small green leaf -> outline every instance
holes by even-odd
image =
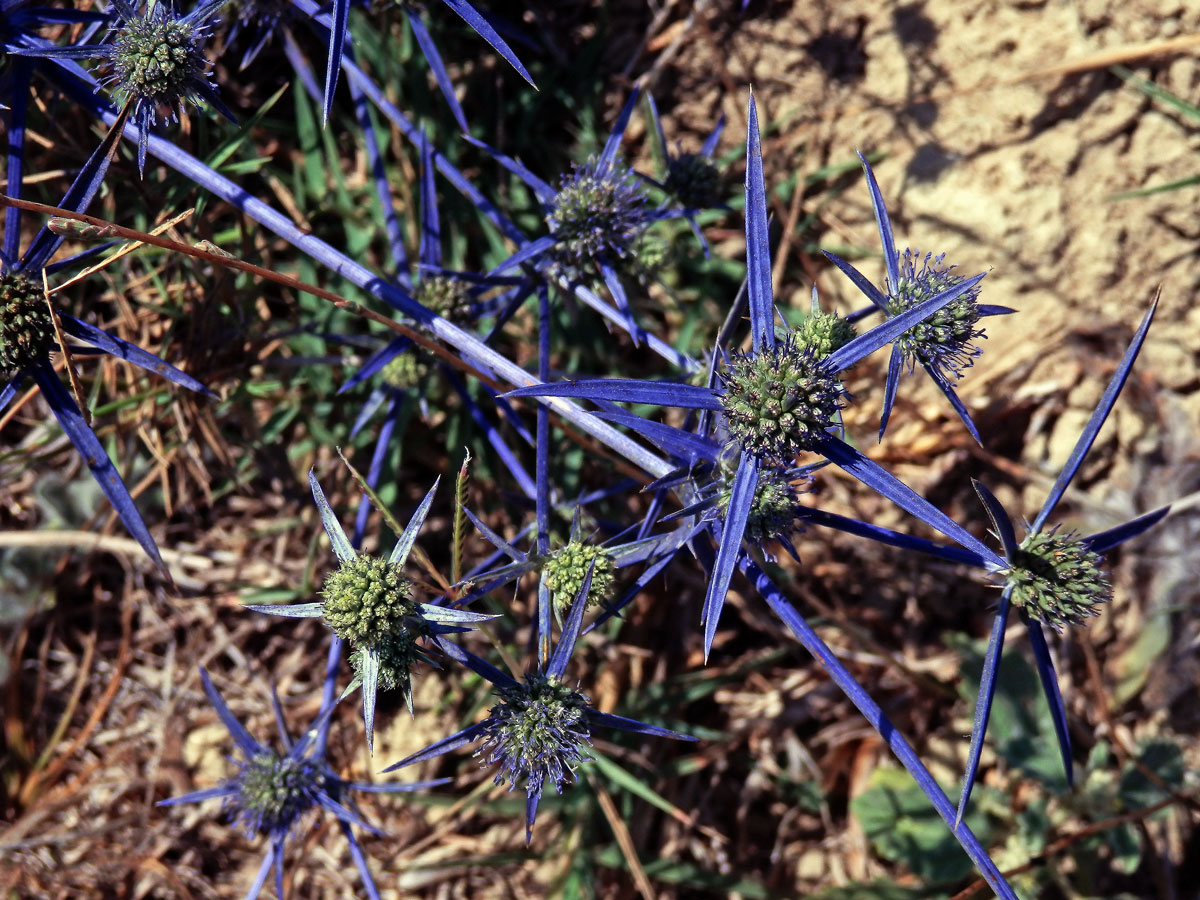
[[[905,771],[894,768],[880,768],[872,774],[869,788],[851,801],[851,811],[863,828],[876,853],[888,860],[901,863],[920,878],[937,883],[954,881],[965,877],[972,871],[971,862],[918,786]],[[986,847],[989,837],[989,826],[978,811],[967,814],[967,823]]]
[[[1155,739],[1144,744],[1139,752],[1138,761],[1157,776],[1164,784],[1173,789],[1179,789],[1182,785],[1184,774],[1184,763],[1180,749],[1174,742],[1164,739]],[[1158,786],[1138,766],[1130,765],[1122,774],[1118,793],[1122,801],[1132,809],[1143,809],[1164,800],[1169,794]]]

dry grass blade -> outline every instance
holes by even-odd
[[[62,284],[52,289],[49,293],[57,293],[102,270],[145,244],[143,240],[131,239],[129,243],[124,244],[116,252],[99,263],[86,269]],[[149,234],[159,236],[194,214],[196,208],[192,207],[155,227]],[[103,230],[104,236],[121,236],[115,226],[106,226]]]
[[[646,900],[655,900],[655,891],[638,858],[631,834],[628,829],[608,792],[589,775],[588,779],[590,786],[595,792],[602,811],[613,832],[621,852],[639,893]]]
[[[56,338],[64,359],[64,367],[77,405],[86,424],[90,427],[92,423],[90,411],[84,399],[80,383],[72,365],[72,361],[68,345],[61,327],[60,319],[50,299],[50,289],[44,268],[41,272],[44,299],[52,322]]]

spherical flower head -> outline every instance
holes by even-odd
[[[661,236],[645,231],[639,236],[635,249],[631,267],[637,275],[643,278],[660,280],[666,273],[672,260],[672,249],[670,243]]]
[[[319,768],[307,760],[278,755],[267,750],[240,764],[241,770],[234,780],[238,790],[229,800],[235,819],[242,822],[248,836],[258,833],[277,835],[285,834],[300,816],[315,805],[324,783],[324,777]]]
[[[445,275],[438,275],[423,279],[416,285],[414,296],[420,303],[441,317],[453,322],[462,322],[467,320],[472,310],[473,302],[466,282]]]
[[[554,607],[561,613],[566,612],[574,601],[582,587],[590,566],[592,566],[592,578],[586,601],[588,607],[594,607],[609,596],[614,582],[613,565],[608,551],[603,547],[572,540],[559,550],[551,555],[544,565],[543,578],[550,591]]]
[[[979,293],[978,288],[973,288],[903,334],[896,340],[911,371],[917,363],[930,366],[942,376],[960,377],[962,369],[971,366],[981,350],[969,342],[984,335],[983,329],[975,328],[981,316],[977,304]],[[906,249],[899,265],[899,280],[897,294],[888,298],[888,313],[895,316],[962,282],[964,278],[953,272],[954,267],[945,265],[944,254],[935,257]]]
[[[667,174],[663,185],[667,192],[677,199],[686,209],[704,209],[716,206],[721,202],[722,182],[720,173],[715,163],[709,157],[699,154],[686,153],[669,159]]]
[[[746,451],[769,463],[784,464],[800,453],[814,449],[837,422],[837,414],[843,406],[844,389],[836,375],[830,371],[825,359],[797,341],[794,335],[787,335],[770,350],[733,354],[722,377],[724,388],[721,399],[731,439]]]
[[[425,657],[418,643],[419,639],[427,634],[428,629],[423,620],[410,620],[403,631],[387,635],[373,648],[378,658],[377,690],[384,692],[399,688],[407,695],[410,690],[412,668]],[[366,648],[359,646],[351,652],[349,658],[352,669],[356,676],[361,678]]]
[[[125,20],[116,29],[110,55],[113,71],[110,80],[123,98],[134,98],[139,104],[164,105],[176,108],[186,99],[194,99],[197,85],[210,86],[207,80],[210,67],[201,47],[208,31],[201,25],[178,17],[168,4],[160,2],[150,7],[144,15]]]
[[[548,211],[547,220],[551,233],[557,240],[554,253],[558,264],[569,271],[578,272],[600,261],[613,264],[633,254],[640,234],[647,223],[645,208],[646,196],[636,177],[628,167],[618,162],[604,166],[590,159],[585,165],[575,167],[570,175],[564,177]]]
[[[522,684],[496,688],[500,701],[491,710],[483,725],[482,745],[475,755],[482,758],[481,765],[500,764],[494,780],[496,784],[509,783],[511,791],[524,777],[528,796],[540,796],[548,779],[561,792],[565,783],[574,781],[574,771],[579,763],[589,758],[586,754],[591,739],[585,714],[591,702],[586,696],[565,686],[556,679],[531,672]]]
[[[382,381],[390,387],[402,390],[414,388],[429,374],[429,365],[422,357],[421,353],[414,348],[410,348],[392,358],[382,369],[379,374]]]
[[[796,520],[800,506],[796,497],[796,489],[784,474],[768,469],[762,471],[757,485],[743,536],[756,544],[761,545],[796,530]],[[722,522],[727,514],[732,492],[732,476],[722,483],[715,506]]]
[[[12,374],[46,358],[55,343],[54,324],[44,296],[43,287],[30,277],[15,272],[0,275],[0,375]]]
[[[1012,602],[1032,617],[1060,631],[1065,626],[1080,624],[1087,618],[1100,614],[1097,606],[1111,599],[1111,588],[1102,571],[1100,555],[1092,550],[1075,534],[1038,533],[1029,535],[1021,544],[1006,575],[1006,584],[1012,587]]]
[[[320,595],[323,599],[322,615],[335,634],[357,646],[372,648],[379,646],[390,635],[398,633],[405,627],[405,619],[416,614],[416,605],[410,598],[412,583],[400,573],[400,568],[379,557],[360,554],[344,562],[327,577]]]
[[[854,324],[836,314],[817,310],[807,316],[795,330],[795,340],[803,346],[810,348],[815,355],[821,358],[826,358],[856,337],[856,329]]]

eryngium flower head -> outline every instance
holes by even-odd
[[[585,543],[579,540],[572,540],[546,560],[543,576],[544,581],[551,592],[552,602],[559,613],[565,612],[575,600],[591,566],[592,578],[586,602],[588,607],[593,607],[609,596],[613,583],[613,564],[608,552],[604,547]]]
[[[984,335],[983,330],[976,327],[981,315],[977,304],[979,293],[977,287],[955,299],[936,313],[904,333],[897,341],[911,372],[917,363],[928,365],[944,377],[951,375],[960,377],[962,369],[969,367],[982,350],[969,342]],[[944,253],[935,257],[928,253],[922,258],[919,252],[906,249],[899,265],[898,291],[887,299],[888,313],[894,316],[966,280],[953,272],[954,267],[944,264]]]
[[[271,835],[286,834],[300,816],[316,804],[318,793],[323,790],[325,780],[320,768],[306,758],[281,757],[272,751],[267,750],[239,763],[240,771],[234,779],[237,791],[226,800],[236,820],[242,823],[248,836],[260,833]]]
[[[160,2],[153,5],[144,16],[126,20],[117,31],[111,52],[113,71],[111,78],[121,93],[139,100],[175,106],[183,99],[189,97],[197,80],[206,81],[210,66],[201,48],[203,30],[192,24],[176,18],[170,6]]]
[[[25,275],[12,272],[0,275],[0,376],[22,370],[45,358],[55,343],[54,325],[41,285]]]
[[[855,324],[835,314],[814,309],[800,324],[795,330],[795,339],[800,345],[808,348],[816,355],[822,358],[827,357],[855,338],[856,332]]]
[[[554,251],[557,262],[569,271],[579,271],[598,261],[615,263],[630,255],[646,222],[646,196],[638,180],[627,166],[617,163],[604,166],[590,159],[585,165],[574,167],[571,174],[563,178],[547,214],[547,220],[551,233],[557,240]]]
[[[574,782],[574,771],[578,764],[587,759],[586,749],[590,744],[590,734],[585,716],[591,702],[586,696],[565,686],[555,678],[530,672],[523,683],[497,687],[496,692],[500,699],[483,724],[482,746],[474,755],[482,757],[482,765],[499,763],[500,768],[494,779],[495,784],[509,783],[511,791],[523,777],[528,797],[540,796],[548,779],[561,792],[565,783]]]
[[[721,175],[713,159],[701,154],[685,153],[678,156],[669,158],[667,164],[667,174],[663,184],[666,191],[674,197],[687,209],[705,209],[715,206],[721,202]]]
[[[1111,588],[1103,574],[1101,557],[1074,533],[1060,534],[1052,533],[1032,533],[1021,544],[1006,575],[1006,584],[1012,587],[1012,603],[1024,609],[1030,617],[1061,631],[1063,627],[1082,623],[1085,619],[1099,614],[1098,605],[1111,600]]]
[[[359,554],[343,562],[326,579],[320,595],[324,599],[321,615],[337,635],[357,646],[372,648],[380,645],[386,637],[403,629],[405,619],[416,614],[416,607],[411,598],[411,582],[401,574],[400,566],[391,564],[383,558]]]
[[[759,545],[784,536],[796,529],[797,514],[800,509],[795,488],[785,474],[772,469],[765,469],[760,475],[743,535],[747,539]],[[725,517],[731,498],[733,481],[732,475],[722,485],[717,497],[716,508],[721,519]]]
[[[472,310],[473,302],[469,292],[469,285],[462,280],[443,275],[438,275],[420,279],[415,287],[414,298],[423,305],[441,317],[453,322],[462,322],[468,319]]]
[[[839,379],[829,370],[824,359],[789,334],[773,348],[755,352],[733,354],[723,375],[724,389],[720,398],[731,437],[747,452],[772,463],[785,463],[799,453],[812,449],[837,422],[837,414],[843,406],[844,389]]]
[[[211,66],[204,54],[203,46],[210,33],[209,20],[225,4],[220,0],[204,0],[186,15],[180,15],[170,2],[150,0],[144,12],[139,10],[140,4],[126,0],[112,0],[116,20],[110,27],[108,40],[91,51],[85,46],[69,48],[72,58],[96,57],[106,61],[109,69],[103,83],[114,89],[120,102],[132,104],[131,117],[139,130],[138,169],[144,168],[150,129],[157,120],[160,109],[169,109],[171,119],[182,114],[185,103],[207,103],[231,121],[234,117],[217,96],[215,84],[209,80]]]
[[[390,387],[402,390],[414,388],[429,374],[429,366],[422,357],[422,352],[414,347],[399,353],[386,364],[379,373],[381,380]]]

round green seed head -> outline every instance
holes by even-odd
[[[467,282],[447,276],[438,275],[423,279],[417,285],[415,291],[415,299],[441,317],[453,322],[462,322],[468,318],[473,304]]]
[[[981,316],[977,303],[980,291],[976,287],[963,294],[926,319],[904,332],[896,341],[911,369],[918,363],[931,366],[944,376],[960,377],[961,370],[971,366],[981,350],[970,342],[984,333],[976,326]],[[927,253],[922,260],[920,254],[906,249],[899,266],[898,288],[896,294],[888,298],[887,306],[889,315],[895,316],[963,282],[964,278],[953,271],[954,267],[944,263],[944,254],[934,257]]]
[[[233,804],[239,818],[250,832],[274,833],[287,830],[297,818],[316,803],[316,794],[322,787],[324,779],[319,770],[307,760],[280,756],[267,751],[252,758],[242,764],[242,770],[237,778],[238,794]]]
[[[1065,626],[1081,624],[1086,618],[1099,615],[1098,605],[1111,600],[1111,588],[1102,571],[1100,555],[1090,549],[1073,534],[1040,533],[1029,535],[1021,544],[1006,577],[1006,584],[1012,588],[1012,602],[1033,618],[1059,631]]]
[[[723,376],[724,388],[721,399],[730,435],[746,451],[766,461],[781,464],[788,462],[797,454],[813,449],[836,423],[839,410],[843,407],[844,390],[837,376],[831,373],[822,358],[789,335],[772,350],[733,355]]]
[[[9,373],[23,369],[45,358],[55,344],[54,325],[44,295],[42,286],[27,276],[16,273],[0,275],[0,373]]]
[[[118,32],[113,48],[114,79],[124,94],[172,104],[188,94],[197,80],[203,78],[207,69],[207,63],[197,40],[194,27],[188,23],[155,16],[129,19]]]
[[[382,692],[400,689],[408,696],[410,691],[412,669],[420,661],[426,658],[418,644],[418,639],[424,630],[418,622],[411,620],[405,630],[385,637],[373,648],[379,659],[377,689]],[[366,648],[359,647],[350,652],[350,663],[355,676],[362,678],[362,669]]]
[[[574,769],[587,757],[590,735],[586,713],[591,701],[584,695],[567,687],[556,679],[533,673],[521,683],[496,689],[500,702],[493,706],[485,722],[481,747],[475,754],[485,764],[498,763],[500,767],[494,780],[498,784],[509,783],[512,788],[524,777],[528,796],[540,796],[547,781],[553,783],[560,792],[566,783],[574,780]]]
[[[598,260],[614,264],[630,256],[646,223],[644,208],[645,194],[632,172],[624,165],[601,166],[594,161],[590,161],[563,179],[547,213],[547,224],[557,240],[554,252],[557,265],[567,273],[585,270]]]
[[[396,356],[387,363],[379,373],[381,380],[388,386],[402,390],[416,387],[429,374],[429,365],[420,352],[415,348],[410,348]]]
[[[721,202],[722,182],[720,173],[715,163],[709,158],[699,154],[686,153],[671,159],[668,164],[668,170],[664,185],[665,189],[672,195],[687,209],[705,209],[715,206]]]
[[[545,563],[543,578],[550,591],[554,606],[561,613],[568,610],[581,589],[590,565],[595,562],[586,602],[588,608],[594,607],[609,596],[614,580],[612,561],[605,548],[573,540],[552,555]]]
[[[802,346],[810,348],[814,355],[820,358],[826,358],[856,337],[856,330],[854,324],[832,313],[817,311],[807,316],[795,331],[795,340]]]
[[[760,476],[744,531],[744,537],[759,545],[787,534],[795,529],[798,505],[795,489],[787,478],[770,470],[765,470]],[[724,521],[732,494],[732,477],[724,482],[719,493],[716,505],[720,518]]]
[[[644,232],[639,238],[634,252],[633,263],[636,271],[645,277],[656,278],[667,268],[672,258],[672,249],[670,243],[658,235]]]
[[[323,617],[335,634],[357,646],[372,648],[378,646],[389,636],[400,632],[405,626],[405,619],[415,613],[417,605],[410,599],[411,582],[401,574],[400,568],[379,557],[360,555],[344,562],[326,579],[320,595],[323,599]]]

